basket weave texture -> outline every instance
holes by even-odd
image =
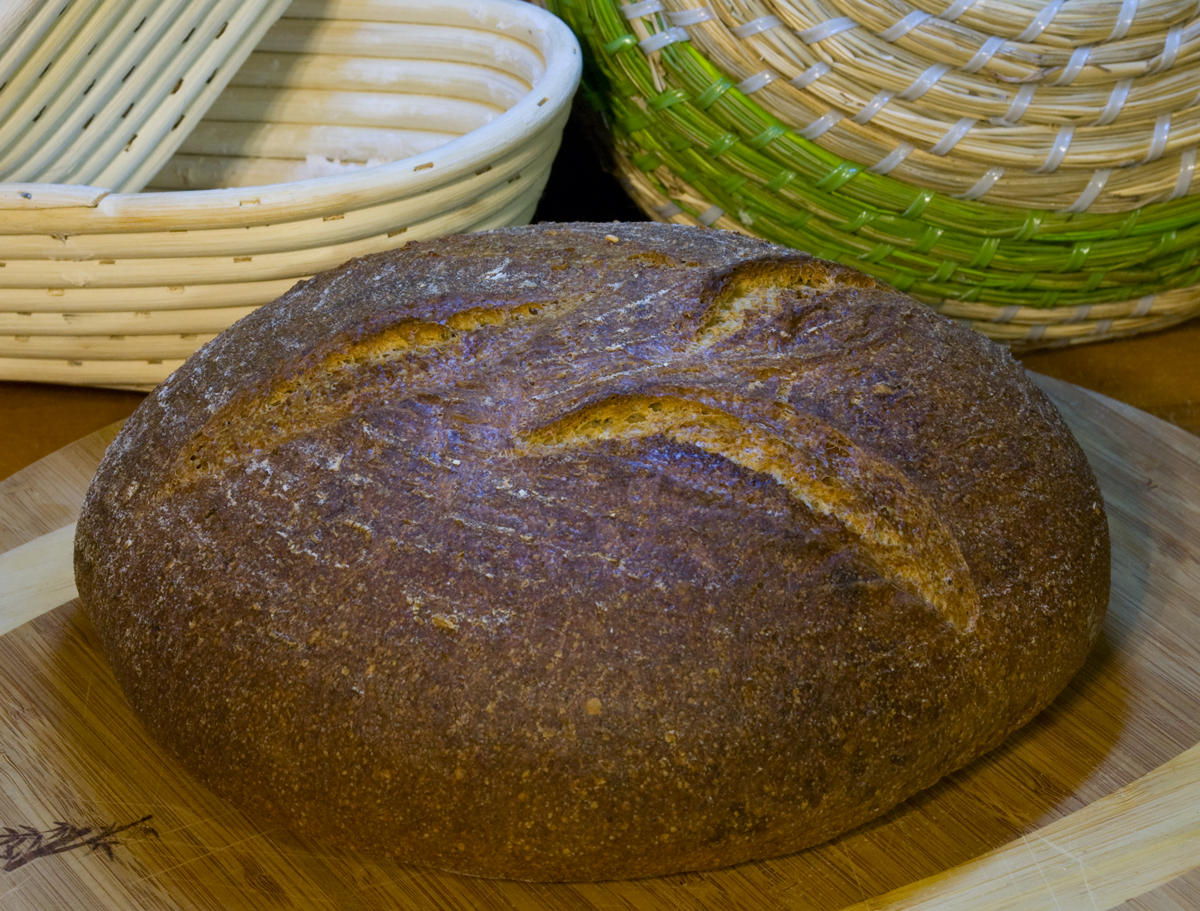
[[[580,47],[564,23],[543,10],[518,0],[298,0],[273,26],[174,155],[141,193],[112,193],[101,187],[0,183],[0,379],[148,389],[160,382],[200,345],[302,279],[359,256],[438,236],[529,222],[549,174],[580,74]]]
[[[1200,312],[1200,181],[1193,180],[1200,137],[1200,14],[1195,3],[1161,0],[913,0],[652,0],[620,5],[608,0],[549,0],[548,5],[571,25],[584,44],[586,96],[608,121],[618,174],[642,209],[657,220],[721,227],[753,234],[859,268],[1000,340],[1022,348],[1096,340],[1164,327]]]
[[[0,180],[97,185],[128,193],[141,190],[200,119],[266,31],[289,4],[286,0],[10,0],[0,6]]]

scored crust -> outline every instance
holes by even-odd
[[[1001,741],[1049,702],[1081,664],[1102,623],[1108,592],[1108,537],[1100,497],[1083,455],[1050,404],[1006,351],[858,272],[752,239],[672,225],[541,225],[438,240],[355,261],[298,287],[207,345],[143,403],[106,455],[83,509],[76,544],[77,587],[119,681],[148,729],[197,776],[241,807],[344,845],[468,873],[529,879],[599,879],[707,868],[794,851],[870,819]]]

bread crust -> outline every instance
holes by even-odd
[[[108,450],[77,526],[76,571],[80,597],[123,689],[148,730],[196,776],[247,812],[339,844],[464,873],[534,880],[597,880],[710,868],[796,851],[867,821],[994,746],[1044,707],[1077,671],[1099,632],[1109,595],[1109,542],[1102,500],[1084,456],[1050,403],[1005,350],[856,271],[749,238],[675,225],[540,225],[444,239],[358,260],[297,287],[205,346],[143,403]]]

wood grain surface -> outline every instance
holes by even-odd
[[[718,871],[627,882],[537,885],[473,879],[356,856],[333,844],[312,844],[248,818],[194,782],[147,738],[123,699],[75,601],[60,607],[0,637],[0,695],[6,727],[0,746],[0,909],[429,909],[665,909],[732,908],[831,911],[864,902],[860,910],[900,907],[1191,910],[1200,905],[1200,803],[1195,798],[1200,755],[1186,752],[1200,737],[1200,440],[1147,414],[1066,384],[1041,378],[1085,447],[1105,494],[1114,540],[1114,593],[1102,639],[1080,675],[1051,707],[1001,747],[880,819],[825,845],[787,857]],[[92,471],[114,430],[92,435],[0,482],[0,552],[73,522]],[[972,897],[958,889],[982,868],[986,875]]]

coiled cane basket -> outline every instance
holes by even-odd
[[[529,222],[550,172],[580,73],[580,51],[574,37],[558,18],[519,0],[293,0],[143,192],[110,192],[112,188],[42,183],[0,183],[0,379],[150,390],[194,351],[240,318],[308,277],[358,256],[399,247],[411,241]]]
[[[617,174],[642,210],[657,220],[713,226],[750,233],[856,267],[1018,349],[1086,342],[1162,328],[1200,313],[1200,181],[1194,180],[1200,125],[1200,11],[1195,3],[1170,0],[720,0],[650,0],[622,5],[606,0],[548,0],[547,6],[570,24],[585,46],[585,94],[608,128]]]

